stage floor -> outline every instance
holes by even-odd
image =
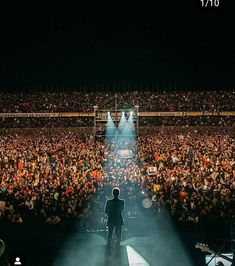
[[[146,266],[150,265],[159,266],[189,266],[200,265],[188,251],[185,244],[172,232],[162,232],[157,235],[151,231],[149,235],[136,236],[129,233],[123,233],[123,241],[118,249],[114,245],[109,249],[106,248],[105,232],[101,233],[79,233],[63,234],[59,233],[53,234],[41,234],[19,235],[15,236],[8,245],[8,254],[11,258],[12,266],[17,256],[21,259],[22,265],[36,266],[40,265],[49,266],[133,266]]]

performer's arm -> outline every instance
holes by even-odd
[[[123,199],[122,210],[122,212],[125,208],[125,201]]]
[[[109,201],[106,202],[105,213],[108,214],[110,213],[110,208]]]

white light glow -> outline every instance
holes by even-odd
[[[145,259],[140,256],[132,247],[128,245],[127,247],[126,245],[127,254],[128,258],[129,266],[150,266],[145,260]]]

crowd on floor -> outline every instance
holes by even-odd
[[[12,118],[8,117],[6,118],[0,118],[0,128],[65,128],[69,127],[73,128],[80,127],[94,127],[94,117],[46,117],[42,118],[24,117],[17,117]],[[235,126],[235,116],[199,116],[195,117],[185,116],[161,116],[157,117],[139,117],[139,125],[145,127],[149,127],[158,126],[162,127],[173,126],[187,127],[192,126],[227,126]]]
[[[141,135],[135,140],[126,139],[94,140],[92,135],[79,135],[73,132],[44,133],[39,135],[35,132],[31,134],[1,134],[0,139],[0,221],[8,223],[21,223],[34,221],[53,224],[59,224],[69,220],[79,220],[82,229],[97,229],[104,228],[105,223],[104,208],[105,202],[111,195],[112,188],[118,186],[121,191],[121,195],[126,201],[125,217],[141,217],[143,210],[143,200],[147,198],[151,201],[151,209],[157,219],[164,219],[167,212],[176,220],[198,223],[204,219],[229,221],[233,215],[235,195],[235,154],[234,131],[225,132],[218,129],[211,132],[199,132],[195,130],[189,130],[178,134],[174,129],[167,132],[161,131],[146,135]],[[149,167],[155,167],[156,174],[150,175],[148,171]],[[122,157],[121,151],[129,151],[130,157]]]

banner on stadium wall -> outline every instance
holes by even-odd
[[[139,112],[138,115],[140,117],[156,117],[175,116],[190,116],[194,117],[199,116],[235,116],[235,111],[228,111],[226,112]],[[79,112],[68,112],[60,113],[57,112],[53,113],[0,113],[0,118],[21,117],[94,117],[94,113],[92,112],[85,112],[87,113]]]
[[[154,117],[161,116],[159,117],[166,116],[235,116],[235,112],[233,111],[229,111],[231,112],[139,112],[139,116],[142,117]]]
[[[221,112],[188,112],[187,111],[186,116],[222,116]]]
[[[60,113],[62,117],[94,117],[94,113],[84,112],[85,113],[81,112],[76,112],[78,113],[72,112],[68,112],[70,113]]]
[[[220,112],[220,115],[225,116],[235,116],[235,112],[231,111],[229,112]]]
[[[70,112],[68,113],[0,113],[0,117],[4,118],[17,117],[94,117],[94,114],[92,113],[75,113]]]
[[[187,113],[185,112],[139,112],[139,116],[147,117],[150,116],[183,116]]]
[[[0,117],[6,118],[9,117],[61,117],[62,115],[62,113],[0,113]]]

